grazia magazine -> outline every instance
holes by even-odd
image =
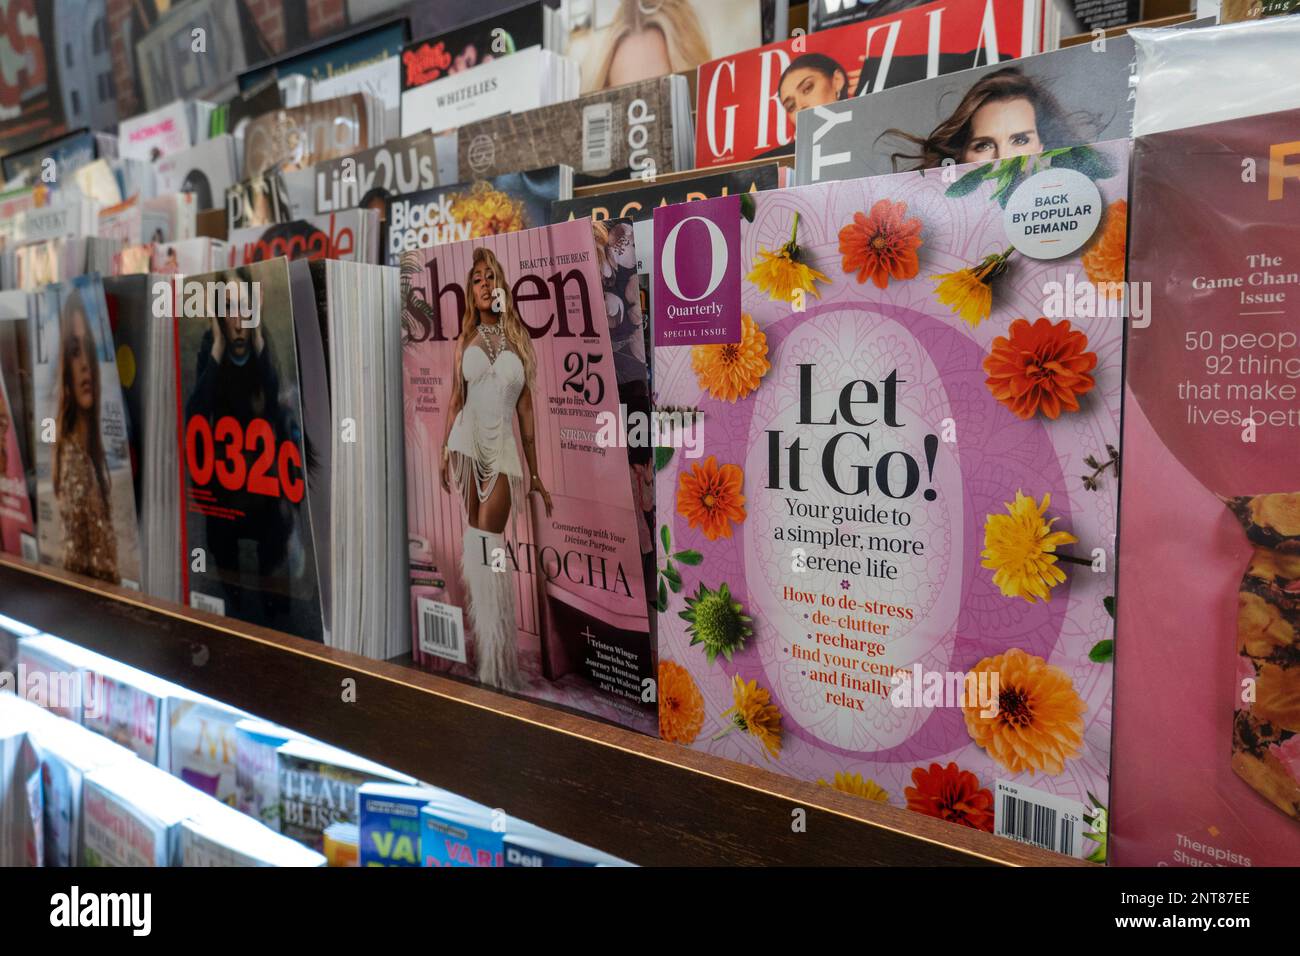
[[[656,460],[660,554],[659,681],[661,735],[666,739],[858,795],[1095,861],[1104,860],[1111,730],[1113,565],[1119,459],[1128,144],[1118,141],[999,161],[698,202],[655,210],[655,405],[700,410],[696,442],[664,441]]]

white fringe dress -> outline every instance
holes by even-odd
[[[493,363],[482,346],[476,343],[463,350],[462,373],[466,386],[465,402],[452,425],[447,444],[452,477],[468,509],[469,495],[476,494],[480,505],[490,497],[502,475],[509,482],[512,523],[524,498],[523,471],[514,434],[515,408],[526,381],[522,360],[508,348],[504,348]],[[469,613],[476,639],[478,680],[503,689],[518,689],[522,684],[519,667],[514,576],[509,570],[493,571],[493,557],[504,544],[504,535],[470,527],[467,519],[461,570],[469,592]]]

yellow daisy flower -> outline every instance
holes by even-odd
[[[873,781],[869,779],[864,780],[859,774],[854,773],[836,772],[832,783],[828,783],[822,779],[817,780],[819,785],[827,786],[839,791],[861,797],[870,800],[883,803],[889,803],[889,793]]]
[[[1048,599],[1052,588],[1066,579],[1065,573],[1057,566],[1058,557],[1055,552],[1058,546],[1077,542],[1077,538],[1067,532],[1050,530],[1057,518],[1046,520],[1044,514],[1050,502],[1050,494],[1044,494],[1041,504],[1017,490],[1015,502],[1005,505],[1008,514],[987,515],[982,567],[996,571],[992,579],[1005,597],[1022,597],[1030,603]]]
[[[941,304],[947,306],[973,328],[977,326],[990,315],[992,304],[992,281],[1005,270],[1011,250],[1001,254],[990,254],[980,265],[930,277],[939,283],[935,290],[936,296]]]
[[[714,738],[716,740],[735,729],[744,730],[757,738],[772,758],[778,757],[781,743],[780,712],[777,706],[771,703],[769,690],[758,687],[756,680],[746,682],[737,674],[733,679],[733,692],[734,706],[723,713],[723,717],[731,715],[731,726]]]
[[[821,298],[815,286],[815,281],[830,282],[829,278],[821,272],[799,261],[800,250],[797,244],[797,232],[799,216],[796,212],[790,241],[774,251],[759,249],[759,258],[746,278],[768,295],[771,301],[795,302],[800,291]]]

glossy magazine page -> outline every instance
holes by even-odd
[[[696,165],[703,168],[793,151],[796,112],[803,109],[869,94],[918,80],[1040,52],[1044,48],[1039,34],[1042,0],[936,0],[930,3],[866,21],[773,43],[704,63],[698,73],[696,132]]]
[[[278,166],[283,171],[302,169],[319,162],[362,150],[372,145],[370,124],[371,106],[367,94],[355,93],[333,99],[265,114],[252,120],[245,131],[243,176],[249,178],[260,176]]]
[[[1296,289],[1300,281],[1294,229],[1300,209],[1300,166],[1296,161],[1300,109],[1141,136],[1135,142],[1131,279],[1150,294],[1149,320],[1133,322],[1128,348],[1119,607],[1116,788],[1112,829],[1116,863],[1143,866],[1277,866],[1294,864],[1300,849],[1300,661],[1296,653],[1300,619],[1300,419],[1295,382],[1300,375]]]
[[[35,408],[38,427],[37,458],[37,523],[41,560],[46,563],[115,584],[138,588],[141,580],[139,537],[129,446],[129,427],[103,288],[98,275],[89,275],[46,287],[40,299],[31,340]]]
[[[224,271],[174,279],[183,283],[176,295],[176,362],[179,370],[178,417],[181,475],[183,596],[191,606],[320,641],[323,623],[307,487],[308,473],[318,454],[307,442],[288,261],[281,258]]]
[[[796,121],[796,183],[800,185],[992,159],[1025,150],[1036,152],[1130,136],[1135,95],[1129,83],[1135,60],[1135,45],[1129,37],[1110,37],[1102,44],[1082,44],[1009,62],[999,62],[882,91],[868,98],[856,97],[800,112]]]
[[[542,226],[549,222],[551,205],[560,198],[564,169],[558,165],[542,169],[513,173],[393,196],[387,201],[385,214],[388,222],[384,260],[389,265],[398,265],[402,255],[408,252],[446,243]]]
[[[546,36],[546,14],[543,2],[534,2],[488,16],[446,33],[420,39],[406,45],[401,54],[401,88],[403,92],[534,46],[542,46]]]
[[[602,268],[611,257],[597,243],[590,221],[573,222],[411,252],[402,257],[407,482],[413,641],[416,663],[650,731],[654,725],[655,703],[643,700],[642,683],[654,672],[642,556],[650,545],[643,505],[634,502],[628,451],[619,439],[620,400],[635,393],[636,336],[622,337],[623,308],[613,309],[604,291]],[[610,274],[635,278],[634,255]],[[648,402],[641,349],[640,402]]]
[[[637,0],[572,4],[565,54],[580,65],[582,94],[674,73],[691,73],[708,61],[759,46],[763,41],[763,5],[752,0]]]
[[[1111,723],[1111,631],[1123,325],[1120,302],[1095,297],[1101,282],[1122,282],[1128,143],[1121,140],[1057,155],[1058,167],[1032,156],[951,168],[950,175],[914,173],[708,200],[655,211],[656,406],[686,411],[680,423],[662,423],[657,488],[660,554],[659,687],[662,736],[708,752],[1079,857],[1104,859],[1104,836],[1089,827],[1107,805]],[[1025,210],[1061,209],[1026,230]]]
[[[34,331],[33,315],[39,297],[19,290],[0,291],[0,377],[4,382],[10,414],[10,427],[17,438],[21,461],[25,470],[26,490],[34,520],[36,493],[36,444],[30,339]],[[34,537],[28,559],[37,560]]]
[[[379,214],[368,208],[309,216],[299,220],[267,226],[257,226],[230,230],[228,238],[230,264],[244,265],[278,257],[312,260],[326,258],[372,263],[377,253],[379,224]]]
[[[15,424],[14,405],[10,403],[4,374],[0,374],[0,551],[32,560],[36,560],[35,545],[35,529],[30,499],[28,495],[22,449]]]

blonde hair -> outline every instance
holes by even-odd
[[[651,29],[658,30],[665,40],[671,72],[677,73],[694,69],[712,58],[709,46],[698,18],[688,0],[621,0],[616,16],[610,27],[604,55],[596,72],[594,89],[606,89],[609,84],[609,76],[613,61],[620,45],[626,37]]]
[[[468,347],[480,324],[480,313],[474,302],[473,287],[473,274],[478,265],[486,265],[492,272],[495,288],[503,293],[505,306],[499,320],[502,324],[506,341],[523,365],[526,386],[531,389],[535,382],[536,360],[530,334],[517,310],[501,264],[493,252],[485,247],[474,248],[471,266],[467,275],[465,289],[465,308],[459,340],[462,350]]]
[[[611,233],[607,225],[601,220],[592,219],[591,222],[598,260],[602,265],[611,265],[611,257],[608,247],[610,243]]]

